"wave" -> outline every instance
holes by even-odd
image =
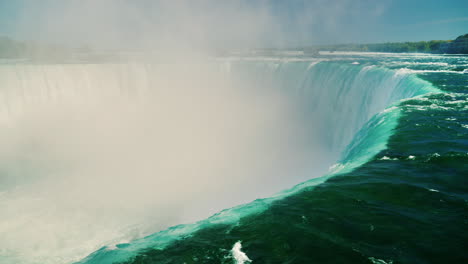
[[[411,65],[416,65],[433,66],[451,66],[446,62],[396,62],[396,64]]]
[[[403,68],[399,70],[399,71],[411,73],[417,74],[432,73],[448,73],[459,74],[463,74],[467,73],[467,71],[466,69],[462,71],[446,70],[415,70],[413,69]]]

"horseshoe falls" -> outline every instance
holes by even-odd
[[[316,56],[296,55],[216,57],[205,61],[174,63],[133,60],[129,62],[100,62],[43,63],[24,61],[2,61],[0,66],[0,263],[46,264],[51,263],[411,263],[461,263],[466,262],[467,227],[468,123],[468,57],[461,55],[393,54],[377,53],[324,53]]]

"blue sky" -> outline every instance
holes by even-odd
[[[196,11],[199,16],[212,17],[200,23],[198,27],[209,27],[211,31],[219,32],[211,27],[216,24],[232,29],[233,24],[244,22],[250,29],[248,21],[236,20],[238,10],[234,9],[232,14],[224,15],[217,14],[235,6],[255,10],[251,13],[259,12],[259,5],[264,10],[268,10],[270,27],[263,25],[263,37],[269,32],[268,41],[273,45],[288,46],[314,44],[357,43],[372,43],[392,41],[413,41],[439,39],[453,39],[459,35],[468,33],[468,0],[261,0],[257,1],[235,0],[226,0],[224,9],[211,8],[211,5],[222,5],[220,1],[202,0],[190,2],[205,3]],[[146,33],[149,27],[142,29],[143,24],[156,26],[159,17],[165,17],[163,13],[155,1],[146,0],[132,1],[124,0],[88,1],[88,3],[105,3],[110,8],[100,7],[106,10],[89,15],[89,9],[80,10],[79,5],[75,6],[64,15],[62,8],[65,2],[69,3],[74,1],[46,0],[41,1],[27,0],[0,0],[0,34],[20,39],[60,42],[70,42],[77,40],[71,36],[78,34],[83,43],[92,42],[97,36],[86,34],[86,30],[91,31],[101,26],[101,35],[106,33],[110,27],[119,28],[119,33],[113,32],[113,40],[135,38]],[[166,23],[166,25],[178,24],[178,28],[194,25],[188,21],[181,23]],[[113,19],[103,19],[107,25],[100,25],[100,16],[108,18],[111,13]],[[121,7],[131,2],[132,8]],[[112,8],[117,2],[121,8],[117,9]],[[59,27],[63,23],[67,25],[67,29]],[[74,17],[75,23],[70,23],[70,17]],[[82,24],[84,29],[75,32]],[[260,23],[252,19],[251,24]],[[173,9],[180,8],[173,4]],[[127,17],[127,12],[133,15]],[[149,18],[144,20],[139,18]]]

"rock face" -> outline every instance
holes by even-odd
[[[468,34],[466,34],[456,38],[453,42],[445,43],[441,44],[440,49],[440,53],[455,54],[468,54]]]

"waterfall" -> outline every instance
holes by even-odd
[[[272,195],[300,183],[326,174],[328,167],[337,162],[348,169],[361,164],[384,147],[398,116],[393,110],[383,110],[402,99],[434,91],[431,85],[406,72],[395,71],[371,65],[353,65],[347,62],[308,60],[260,60],[222,59],[201,64],[173,65],[143,63],[123,64],[0,64],[0,71],[0,167],[0,235],[0,260],[13,263],[60,263],[76,261],[105,245],[113,245],[130,241],[174,225],[200,220],[222,209]],[[218,221],[231,221],[269,204],[266,199],[225,211],[210,219],[142,239],[125,249],[111,246],[103,248],[89,261],[109,263],[132,254],[132,250],[169,241],[175,237]],[[285,195],[296,190],[300,186],[281,193]]]

